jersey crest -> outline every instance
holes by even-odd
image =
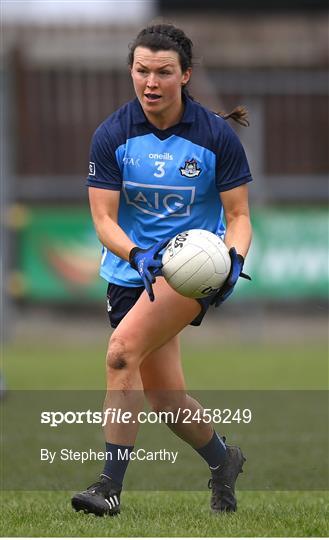
[[[194,159],[190,159],[192,160],[186,160],[185,163],[184,167],[181,167],[180,170],[181,175],[190,178],[196,177],[200,175],[202,169],[198,168],[198,165],[196,160]]]

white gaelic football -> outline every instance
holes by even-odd
[[[172,238],[165,249],[162,259],[163,266],[162,272],[166,280],[172,288],[184,296],[195,298],[200,298],[208,296],[220,288],[226,279],[230,270],[231,262],[228,250],[223,241],[216,235],[206,230],[200,229],[191,229],[178,234]]]

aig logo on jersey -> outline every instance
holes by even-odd
[[[181,167],[180,170],[181,175],[189,178],[193,178],[199,176],[202,170],[198,167],[197,161],[194,159],[193,159],[185,161],[184,167]]]
[[[128,181],[123,182],[123,191],[127,204],[134,206],[144,213],[162,218],[171,217],[189,216],[191,213],[191,207],[195,198],[195,187],[177,186],[166,186],[151,184],[145,184]]]

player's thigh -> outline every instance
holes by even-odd
[[[120,323],[113,333],[109,343],[121,343],[127,354],[136,357],[140,366],[143,360],[153,352],[167,343],[192,321],[199,314],[201,307],[199,303],[194,299],[184,297],[172,289],[162,277],[158,277],[153,287],[155,296],[155,301],[151,303],[145,290],[137,301]]]
[[[178,390],[185,390],[185,381],[181,361],[181,357],[179,336],[176,336],[164,345],[153,352],[145,358],[140,367],[140,371],[143,383],[143,387],[145,391],[156,391],[161,390],[165,391]]]
[[[168,342],[145,358],[140,367],[140,371],[145,395],[152,409],[156,411],[161,411],[176,410],[180,407],[184,407],[186,396],[185,381],[181,361],[179,337],[176,336]]]

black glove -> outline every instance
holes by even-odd
[[[236,250],[233,246],[229,251],[231,262],[231,266],[229,274],[226,280],[222,286],[212,300],[210,305],[215,305],[216,308],[225,301],[232,293],[236,283],[239,277],[251,280],[250,276],[242,272],[243,267],[244,263],[244,257],[236,252]]]
[[[142,279],[146,290],[149,296],[150,301],[154,302],[154,295],[152,285],[155,281],[156,276],[161,275],[162,262],[162,258],[159,254],[162,249],[166,246],[170,239],[166,239],[157,243],[149,249],[144,249],[137,247],[132,248],[129,254],[129,264],[138,272]]]

